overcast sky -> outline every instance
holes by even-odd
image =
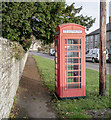
[[[66,0],[66,3],[69,5],[74,2],[75,2],[75,7],[77,7],[77,8],[81,6],[83,6],[83,8],[80,13],[81,15],[82,13],[85,17],[85,15],[92,16],[92,18],[96,18],[96,20],[92,27],[89,29],[90,30],[85,33],[89,33],[99,28],[100,21],[99,23],[100,18],[99,20],[100,14],[100,0],[92,0],[94,1],[90,0]],[[111,1],[111,0],[107,0],[107,24],[109,21],[109,1]]]

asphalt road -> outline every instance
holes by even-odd
[[[54,56],[50,56],[49,54],[46,54],[34,52],[30,52],[31,54],[42,57],[49,59],[54,60]]]
[[[94,70],[99,71],[99,63],[86,62],[86,68]],[[111,75],[111,64],[109,63],[107,63],[106,68],[106,73]]]
[[[86,62],[86,68],[94,70],[99,71],[99,63]],[[49,59],[54,60],[54,56],[50,56],[49,54],[38,53],[34,52],[30,52],[31,54],[42,57]],[[106,67],[106,71],[108,75],[109,73],[111,76],[111,63],[107,63]]]

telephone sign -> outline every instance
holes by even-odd
[[[82,30],[63,30],[63,33],[82,33]]]

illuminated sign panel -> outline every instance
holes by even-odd
[[[63,30],[63,33],[82,33],[82,30]]]

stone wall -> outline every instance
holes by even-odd
[[[12,105],[13,105],[14,97],[16,94],[17,89],[19,84],[19,81],[22,75],[23,70],[25,65],[26,59],[27,61],[28,52],[26,53],[24,53],[22,60],[17,60],[17,59],[13,57],[13,53],[12,49],[10,45],[11,42],[6,39],[2,38],[0,38],[0,119],[3,118],[8,118],[9,116]]]

